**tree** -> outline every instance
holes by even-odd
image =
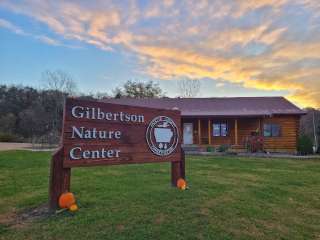
[[[13,137],[20,136],[22,129],[18,127],[20,119],[18,115],[20,112],[29,107],[32,103],[38,99],[38,94],[37,90],[29,87],[15,86],[8,86],[2,85],[0,88],[0,133],[11,134]]]
[[[197,96],[200,90],[200,86],[201,86],[200,80],[196,79],[185,79],[183,80],[179,80],[178,82],[178,86],[179,96],[182,97],[189,97],[187,98],[195,97]]]
[[[304,110],[308,113],[307,114],[301,117],[300,124],[300,136],[306,135],[307,136],[311,139],[315,147],[319,149],[318,145],[319,147],[320,132],[316,130],[319,128],[320,128],[320,111],[316,109],[311,108],[307,108]]]
[[[51,90],[64,93],[71,96],[75,95],[77,91],[76,83],[75,82],[72,78],[67,72],[60,70],[52,71],[46,70],[46,71],[42,73],[42,82],[45,90]]]
[[[8,113],[6,114],[1,116],[0,119],[0,133],[7,133],[12,134],[15,128],[16,118],[16,116],[12,113]]]
[[[299,137],[298,142],[298,149],[297,149],[299,153],[299,154],[303,155],[312,154],[313,152],[313,145],[312,141],[308,136],[304,135],[303,135]]]
[[[45,90],[47,94],[43,96],[52,98],[53,102],[54,102],[52,111],[53,115],[51,120],[52,128],[58,131],[60,130],[63,112],[64,103],[67,96],[74,96],[77,91],[76,83],[69,74],[61,70],[51,71],[48,70],[42,73],[42,82]]]
[[[136,82],[128,80],[122,87],[114,89],[113,94],[115,98],[129,97],[132,98],[158,98],[163,96],[164,95],[161,88],[160,88],[158,84],[153,82],[154,81],[142,82]]]
[[[47,131],[49,127],[48,125],[50,117],[49,113],[46,112],[44,106],[40,103],[41,102],[37,103],[36,102],[20,113],[19,114],[19,127],[24,138],[33,138],[38,137],[45,134]]]

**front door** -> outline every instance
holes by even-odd
[[[186,144],[193,144],[193,124],[191,123],[184,123],[183,126],[183,143]]]

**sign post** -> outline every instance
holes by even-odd
[[[63,121],[62,145],[59,149],[53,156],[51,162],[49,196],[49,205],[51,210],[58,208],[58,201],[59,197],[62,193],[70,191],[71,167],[81,167],[105,165],[134,164],[142,163],[171,162],[171,185],[176,186],[178,178],[185,178],[184,154],[181,148],[181,122],[180,111],[146,108],[90,101],[68,98],[65,105]]]

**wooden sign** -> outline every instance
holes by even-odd
[[[171,162],[172,168],[172,185],[176,185],[177,178],[184,177],[184,156],[180,147],[181,141],[181,120],[180,111],[174,110],[165,110],[114,104],[94,101],[90,101],[67,98],[65,106],[63,124],[62,142],[59,150],[54,154],[51,164],[50,195],[50,208],[53,209],[57,208],[58,197],[64,192],[69,191],[70,187],[70,168],[103,165],[166,162]]]

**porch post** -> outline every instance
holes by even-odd
[[[263,136],[263,131],[262,120],[263,119],[259,118],[259,135],[262,136]]]
[[[201,143],[201,121],[202,120],[198,119],[198,142],[199,146]]]
[[[235,145],[238,145],[238,119],[235,119],[235,123],[234,127],[235,131]]]
[[[208,144],[211,145],[211,119],[208,119]]]

